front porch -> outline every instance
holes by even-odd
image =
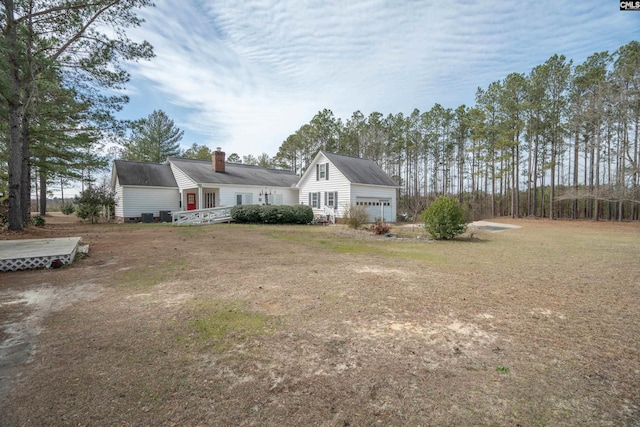
[[[180,192],[180,207],[185,211],[190,211],[215,208],[220,205],[220,188],[199,186],[194,188],[185,189]]]

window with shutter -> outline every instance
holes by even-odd
[[[310,193],[310,206],[312,206],[312,208],[320,208],[320,203],[321,203],[320,199],[321,197],[321,193],[319,192],[313,192],[315,193]]]
[[[325,202],[326,206],[336,208],[337,206],[337,192],[325,192]]]
[[[326,175],[327,169],[327,164],[323,164],[325,163],[321,164],[318,164],[317,167],[318,174],[317,175],[317,180],[323,180],[327,179],[327,173]]]

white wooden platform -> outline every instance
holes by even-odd
[[[75,258],[77,247],[81,241],[81,237],[69,237],[67,238],[35,239],[21,240],[0,241],[0,272],[13,271],[40,268],[49,268],[53,261],[58,260],[64,265],[70,264]]]

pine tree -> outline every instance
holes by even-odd
[[[128,74],[120,65],[123,60],[133,61],[153,57],[152,48],[147,42],[135,43],[126,37],[124,28],[138,26],[142,21],[135,14],[137,8],[153,5],[151,0],[96,0],[92,1],[42,0],[3,0],[0,12],[0,99],[6,106],[8,122],[8,160],[9,226],[12,230],[24,229],[29,210],[30,198],[30,171],[31,149],[30,126],[31,122],[38,119],[30,109],[30,103],[36,96],[38,80],[55,75],[64,75],[67,87],[80,88],[88,96],[95,95],[100,88],[122,88],[128,80]],[[63,74],[49,73],[53,70],[64,70]]]
[[[179,142],[182,138],[184,133],[174,123],[162,110],[156,110],[147,117],[138,121],[133,124],[132,135],[128,142],[124,143],[123,159],[146,162],[161,163],[169,157],[180,155],[180,146]]]

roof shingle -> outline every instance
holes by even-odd
[[[161,187],[177,187],[176,181],[169,165],[167,164],[159,164],[142,162],[119,160],[115,160],[114,165],[120,185],[152,186]]]
[[[171,157],[167,160],[175,165],[197,183],[202,184],[219,184],[264,186],[275,187],[288,187],[295,186],[299,177],[291,171],[261,168],[257,166],[232,163],[225,163],[225,173],[213,171],[211,161],[187,159],[176,157]]]
[[[388,186],[398,187],[398,184],[394,181],[372,160],[324,152],[321,152],[326,156],[351,183],[362,184]]]

